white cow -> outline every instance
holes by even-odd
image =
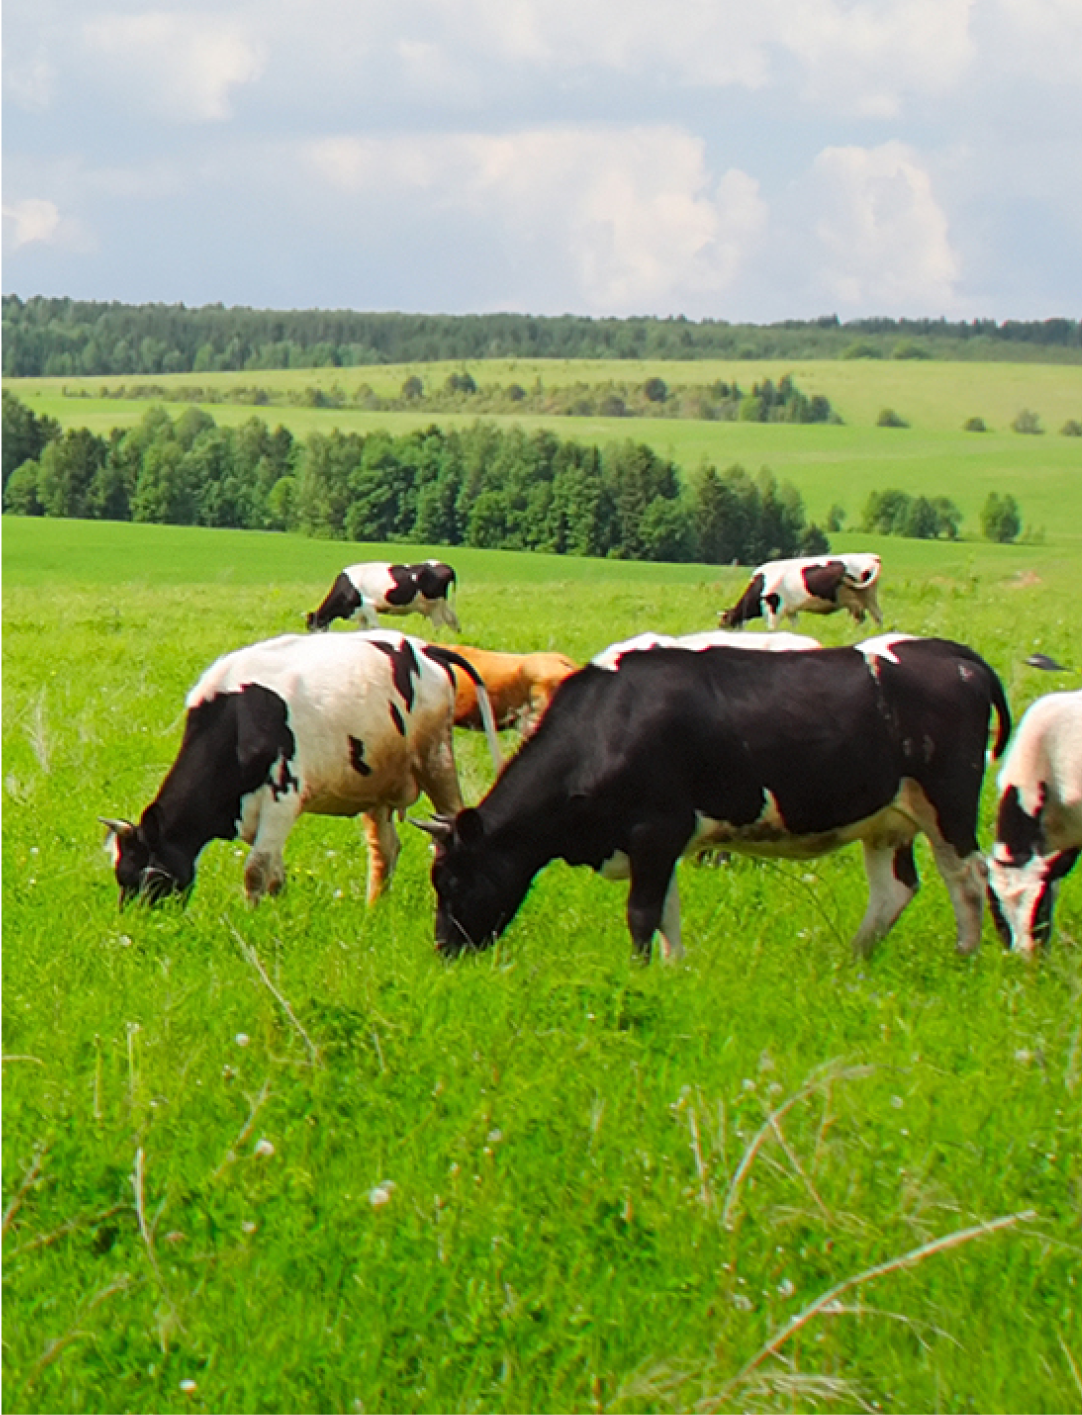
[[[1050,941],[1054,899],[1059,880],[1073,868],[1082,848],[1082,691],[1052,693],[1036,700],[1023,716],[999,776],[1000,795],[995,843],[988,864],[988,893],[998,932],[1009,949],[1029,954]]]
[[[846,608],[857,623],[863,623],[867,611],[880,627],[884,621],[875,593],[881,567],[880,557],[872,553],[849,553],[764,562],[755,569],[751,580],[736,604],[718,615],[722,628],[736,628],[755,618],[763,617],[769,629],[775,629],[784,617],[794,623],[799,612],[827,614]]]
[[[210,839],[241,839],[251,846],[244,873],[245,891],[252,902],[279,890],[285,879],[282,847],[300,813],[347,816],[363,813],[369,853],[367,897],[371,904],[391,880],[400,847],[393,820],[425,792],[438,812],[456,811],[463,805],[451,746],[456,684],[450,665],[472,675],[472,666],[451,651],[396,632],[376,631],[362,634],[318,636],[286,635],[225,654],[204,673],[187,697],[184,736],[176,759],[140,821],[103,820],[112,832],[115,871],[123,902],[139,896],[150,902],[192,886],[198,856]],[[496,765],[500,764],[489,702],[478,676],[478,691]]]
[[[387,562],[365,562],[349,566],[340,572],[327,595],[317,609],[305,617],[308,631],[324,631],[335,619],[358,620],[364,627],[375,628],[378,624],[377,614],[402,615],[416,611],[427,617],[435,626],[444,625],[456,631],[462,628],[449,602],[449,594],[457,581],[453,568],[435,559],[414,564],[399,564]]]

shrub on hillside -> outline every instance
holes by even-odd
[[[1022,408],[1010,425],[1016,433],[1030,435],[1038,435],[1043,434],[1044,430],[1038,414],[1027,408]]]
[[[987,426],[983,418],[979,416],[974,416],[967,419],[963,425],[963,430],[970,432],[982,433],[988,431]]]
[[[996,492],[990,492],[983,506],[980,517],[982,533],[986,539],[999,543],[1010,543],[1018,537],[1022,524],[1017,500],[1009,493],[1001,497]]]
[[[880,410],[876,420],[876,427],[905,428],[909,426],[908,422],[901,417],[893,408],[885,407]]]
[[[1075,419],[1068,419],[1063,425],[1060,430],[1060,434],[1065,436],[1082,437],[1082,421]]]

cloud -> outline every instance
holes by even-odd
[[[449,213],[496,232],[519,252],[518,269],[535,268],[544,283],[563,285],[565,306],[624,313],[666,310],[683,299],[699,299],[726,290],[737,277],[745,253],[766,221],[766,208],[754,179],[733,169],[716,182],[707,170],[702,140],[680,129],[665,126],[629,129],[575,128],[518,131],[497,136],[471,133],[383,138],[340,137],[313,143],[306,151],[313,170],[326,184],[357,199],[358,205],[393,211],[403,198],[421,197],[430,220]]]
[[[917,313],[933,310],[945,314],[957,309],[956,288],[960,264],[950,242],[947,218],[935,198],[930,177],[913,150],[898,141],[876,147],[828,147],[817,156],[811,170],[813,222],[822,260],[821,277],[825,288],[841,306],[866,312]]]
[[[135,106],[186,122],[201,123],[222,121],[231,117],[230,94],[237,86],[251,83],[259,77],[265,64],[262,45],[248,36],[242,23],[208,15],[153,12],[135,15],[107,14],[86,23],[83,32],[86,44],[96,62],[107,65],[106,81],[126,93]]]
[[[4,204],[2,210],[11,248],[16,250],[23,246],[39,242],[51,243],[57,235],[60,225],[60,212],[55,203],[42,199],[24,199],[10,204]]]

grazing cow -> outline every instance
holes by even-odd
[[[755,569],[752,579],[736,604],[718,615],[722,628],[735,628],[761,615],[770,629],[775,629],[784,616],[794,623],[800,611],[827,614],[846,608],[858,624],[864,622],[866,611],[881,627],[883,619],[876,595],[876,586],[881,566],[880,557],[868,552],[766,562]]]
[[[517,654],[490,651],[469,646],[453,645],[452,650],[471,664],[484,681],[498,728],[516,726],[525,737],[534,730],[552,695],[563,680],[580,666],[564,655],[552,652]],[[475,729],[483,726],[473,679],[470,675],[456,673],[455,725]]]
[[[976,829],[991,710],[998,715],[997,756],[1011,730],[1007,703],[997,675],[974,651],[949,641],[888,634],[851,647],[777,654],[726,647],[693,652],[666,648],[624,654],[614,672],[588,666],[561,684],[536,732],[509,762],[478,807],[424,825],[437,841],[432,877],[437,896],[436,944],[444,955],[489,945],[511,922],[538,871],[554,857],[589,866],[611,878],[631,878],[627,915],[635,955],[647,962],[658,929],[667,955],[681,955],[676,861],[715,846],[775,858],[810,859],[857,839],[862,842],[871,897],[852,945],[865,956],[892,925],[919,888],[912,847],[918,832],[927,834],[954,907],[959,952],[978,948],[984,892]]]
[[[994,921],[1006,947],[1029,955],[1050,941],[1054,899],[1059,880],[1073,868],[1082,849],[1082,691],[1052,693],[1036,700],[1024,715],[999,776],[1000,799],[997,817],[996,841],[988,862],[988,892]]]
[[[427,616],[435,626],[444,625],[458,632],[462,628],[447,598],[456,581],[455,571],[449,566],[433,559],[417,564],[395,564],[383,562],[362,563],[350,566],[341,571],[324,600],[315,611],[305,616],[308,631],[324,631],[335,619],[358,620],[367,628],[377,628],[377,613],[400,615],[417,612]]]
[[[472,667],[452,652],[394,631],[318,638],[290,634],[238,650],[217,659],[188,694],[184,735],[178,756],[138,824],[108,819],[122,904],[139,895],[152,902],[192,885],[197,857],[210,839],[241,839],[251,846],[244,873],[245,891],[252,902],[279,890],[285,879],[282,847],[297,817],[303,813],[352,816],[363,812],[369,853],[367,898],[370,904],[390,881],[400,847],[392,818],[426,792],[439,812],[455,811],[462,805],[452,749],[453,666],[470,674]]]
[[[773,633],[737,632],[716,629],[676,637],[648,631],[627,640],[613,644],[592,658],[591,663],[599,667],[611,670],[616,669],[624,654],[661,647],[700,651],[710,648],[725,647],[776,652],[813,650],[821,647],[819,641],[808,636],[784,632]]]

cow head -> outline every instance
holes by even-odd
[[[1077,849],[1046,855],[1035,853],[1021,861],[1013,859],[1003,845],[997,845],[988,861],[987,893],[994,923],[1004,945],[1011,951],[1032,954],[1050,943],[1054,900],[1058,882],[1072,867],[1080,854]]]
[[[412,820],[434,838],[435,850],[431,878],[437,896],[436,949],[443,956],[454,957],[467,950],[480,950],[491,946],[510,923],[525,896],[532,874],[523,879],[510,854],[496,850],[486,836],[481,814],[475,809],[465,809],[454,817],[438,816],[430,821]]]
[[[126,820],[99,818],[110,831],[108,842],[112,850],[115,874],[120,890],[121,907],[137,899],[152,905],[170,895],[187,892],[194,880],[194,862],[184,851],[162,839],[154,806],[147,810],[138,826]]]

